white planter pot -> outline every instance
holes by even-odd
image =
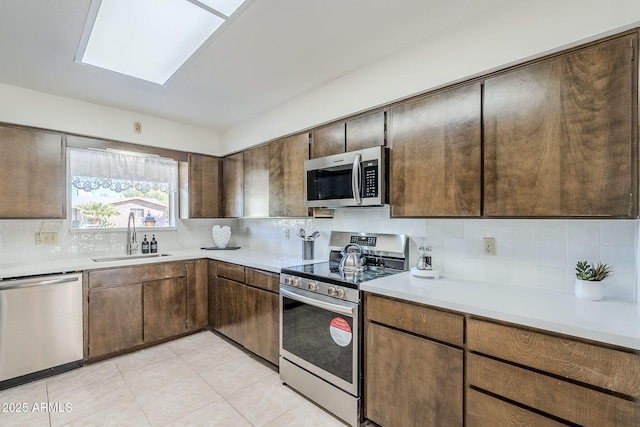
[[[598,301],[602,299],[603,295],[603,286],[602,281],[588,281],[576,279],[575,288],[574,292],[577,297],[581,299],[589,300],[594,301]]]

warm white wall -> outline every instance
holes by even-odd
[[[159,147],[216,155],[220,155],[220,137],[218,132],[128,111],[116,109],[0,83],[0,122],[4,122],[37,127],[96,137]],[[132,127],[135,121],[142,123],[142,134],[135,134]]]
[[[413,46],[292,100],[238,125],[222,134],[222,152],[231,153],[288,134],[434,88],[458,81],[534,57],[540,56],[608,34],[640,25],[640,2],[636,0],[522,0],[510,1],[476,19],[436,35]]]

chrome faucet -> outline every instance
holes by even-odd
[[[128,219],[127,234],[126,255],[131,255],[137,253],[138,249],[138,245],[136,236],[135,223],[135,215],[131,211]]]

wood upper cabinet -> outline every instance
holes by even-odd
[[[222,162],[222,216],[228,218],[243,216],[243,152],[225,157]]]
[[[304,161],[309,159],[309,134],[303,133],[274,141],[269,144],[270,161],[269,166],[269,217],[301,217],[308,216],[309,212],[304,203]]]
[[[185,206],[181,206],[180,212],[182,218],[217,218],[221,216],[221,210],[222,206],[221,199],[222,168],[220,159],[215,157],[196,154],[189,154],[188,159],[188,200]],[[185,179],[185,174],[181,172],[181,180]],[[185,184],[181,182],[181,187]],[[185,211],[184,207],[189,209]]]
[[[316,158],[321,157],[378,146],[384,146],[386,143],[386,115],[384,111],[379,111],[344,121],[333,123],[314,129],[312,139],[310,146],[310,158]]]
[[[636,216],[637,211],[637,64],[633,56],[637,48],[637,34],[632,34],[602,42],[524,66],[486,80],[484,96],[484,165],[485,191],[484,208],[486,216],[547,217],[557,216],[618,217]]]
[[[269,144],[250,149],[243,152],[243,197],[244,217],[269,217],[269,191],[270,167]]]
[[[481,216],[481,87],[479,83],[441,91],[393,106],[389,111],[390,177],[389,184],[391,211],[392,217],[451,216]]]
[[[7,126],[0,126],[0,195],[0,218],[40,218],[44,219],[51,218],[62,219],[66,218],[66,175],[65,146],[62,136],[58,134]]]
[[[346,152],[379,146],[384,146],[386,143],[386,114],[383,110],[346,121]]]
[[[312,138],[310,146],[310,158],[318,158],[343,153],[345,152],[346,144],[345,124],[344,120],[339,122],[330,124],[314,129],[312,133]]]
[[[429,339],[430,335],[462,344],[464,324],[462,316],[399,301],[365,294],[364,393],[364,413],[366,418],[382,426],[463,426],[463,349]]]

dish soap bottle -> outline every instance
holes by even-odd
[[[155,240],[155,235],[152,235],[152,239],[150,245],[150,249],[151,253],[157,253],[158,249],[158,244],[156,238]]]
[[[144,239],[143,239],[141,247],[142,247],[142,254],[148,254],[150,250],[150,245],[146,235],[144,235]]]

